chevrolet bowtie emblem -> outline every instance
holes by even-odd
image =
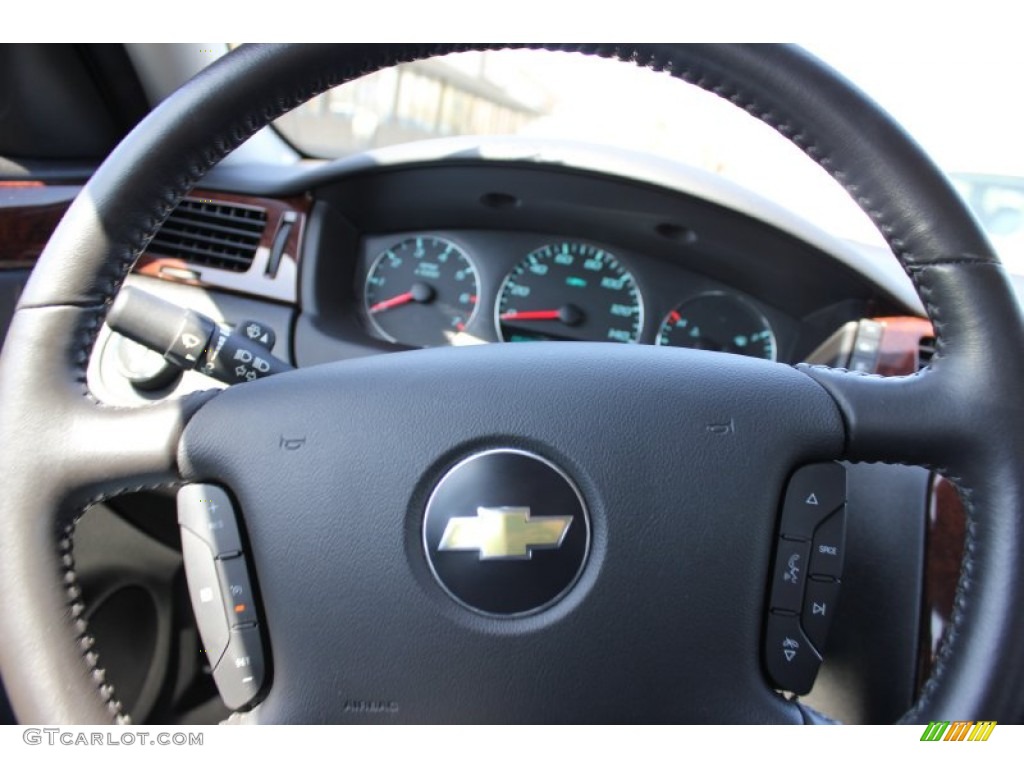
[[[476,517],[454,517],[449,519],[438,547],[440,551],[478,550],[480,560],[497,559],[531,559],[533,549],[556,549],[560,547],[573,520],[572,516],[548,516],[531,518],[529,507],[478,507]]]

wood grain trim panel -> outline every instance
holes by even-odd
[[[883,330],[879,344],[879,350],[875,369],[875,373],[886,376],[914,374],[918,369],[921,341],[934,335],[932,325],[927,319],[911,317],[881,317],[872,319],[883,324]]]
[[[0,207],[0,269],[17,269],[31,267],[39,257],[57,225],[69,206],[68,201],[43,205],[32,205],[9,207]]]
[[[135,267],[136,272],[149,276],[211,288],[259,296],[285,302],[295,302],[297,295],[297,276],[302,244],[312,199],[305,195],[277,198],[258,197],[196,189],[188,197],[192,199],[262,208],[266,212],[267,225],[258,247],[252,267],[247,272],[237,273],[205,266],[194,266],[179,259],[162,256],[158,253],[144,253]],[[68,207],[77,188],[50,187],[40,184],[19,182],[15,184],[4,183],[0,191],[0,269],[24,269],[33,266]],[[276,276],[266,275],[266,265],[280,228],[290,216],[294,219],[291,230],[284,244],[282,259]]]

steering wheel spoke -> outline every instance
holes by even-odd
[[[974,473],[987,462],[1001,462],[1018,449],[1011,444],[1017,439],[992,425],[1013,423],[1018,417],[1016,397],[998,397],[996,379],[1017,364],[1024,341],[1019,332],[1020,316],[1015,303],[991,303],[989,297],[1010,292],[1007,275],[999,264],[975,259],[965,261],[953,259],[915,266],[908,270],[925,298],[939,343],[936,354],[928,366],[912,376],[883,377],[818,366],[797,366],[827,389],[840,407],[847,429],[846,457],[852,460],[911,464],[930,467],[944,473]],[[980,319],[984,318],[1001,330],[994,333],[986,332]]]
[[[916,376],[884,377],[819,366],[798,365],[798,368],[820,383],[834,398],[842,413],[846,432],[845,458],[855,461],[880,462],[927,466],[941,466],[945,459],[944,449],[959,433],[960,427],[944,408],[943,401],[933,396],[936,388],[941,389],[943,376],[932,370]]]
[[[91,331],[101,315],[98,310],[64,306],[23,308],[14,316],[8,336],[8,345],[23,355],[22,366],[40,372],[38,378],[21,376],[12,350],[1,386],[9,396],[33,399],[33,408],[4,413],[6,433],[19,436],[4,445],[4,457],[13,483],[23,482],[65,509],[81,507],[85,499],[111,496],[134,489],[172,483],[177,480],[177,442],[188,418],[214,391],[140,407],[112,407],[95,401],[84,383],[84,368],[92,338]],[[59,467],[59,472],[47,472],[47,467]]]

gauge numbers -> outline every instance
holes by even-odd
[[[632,276],[611,253],[595,246],[580,242],[566,241],[543,246],[531,252],[506,277],[496,309],[496,325],[498,336],[504,341],[562,340],[604,341],[634,343],[638,341],[643,324],[643,305],[641,295]]]
[[[413,237],[404,240],[381,253],[374,261],[368,273],[364,294],[364,308],[369,321],[383,338],[396,343],[424,347],[450,344],[466,329],[475,312],[478,296],[478,281],[476,271],[468,256],[454,243],[440,237]]]
[[[667,346],[675,346],[725,352],[761,358],[774,361],[777,355],[775,336],[767,319],[756,309],[739,297],[726,293],[716,292],[701,295],[680,304],[667,315],[658,331],[657,344]]]

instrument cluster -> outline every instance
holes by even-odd
[[[364,240],[357,287],[364,326],[373,337],[408,348],[495,342],[564,341],[593,341],[654,344],[725,352],[773,360],[781,359],[778,327],[787,325],[787,318],[754,298],[708,278],[657,259],[584,239],[517,232],[454,231],[413,233],[369,237]]]

